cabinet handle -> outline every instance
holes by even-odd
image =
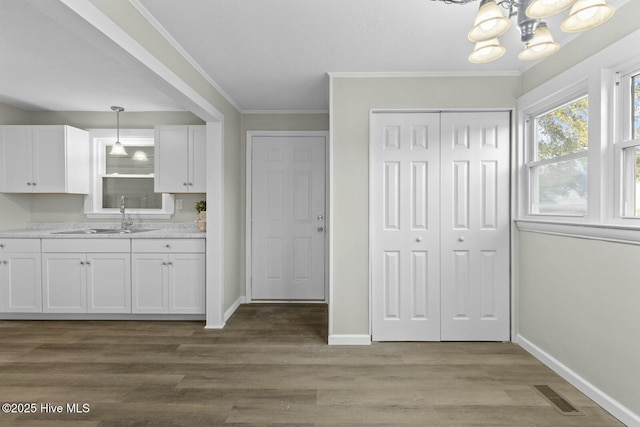
[[[33,182],[32,185],[35,186],[38,184],[35,182]]]
[[[86,265],[91,265],[91,263],[92,262],[88,261],[87,260]]]
[[[193,186],[193,183],[189,182],[188,184],[189,186]]]
[[[174,264],[172,262],[168,262],[169,267],[170,266]]]
[[[165,266],[168,264],[166,262],[162,262],[162,265]]]
[[[188,186],[188,184],[189,183],[185,182],[184,181],[183,186]]]
[[[30,186],[33,184],[31,182],[27,182],[27,185]]]
[[[80,265],[84,265],[86,264],[82,261],[81,260]]]
[[[165,248],[166,247],[167,248],[171,248],[170,244],[166,244]]]
[[[0,244],[0,248],[4,248],[6,246],[4,244]]]
[[[7,262],[9,261],[5,260],[4,259],[3,264],[7,265],[9,263]]]

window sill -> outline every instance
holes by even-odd
[[[558,221],[523,219],[517,219],[515,223],[519,231],[531,232],[554,235],[614,242],[632,244],[640,244],[640,227],[614,224],[602,224],[574,223]]]

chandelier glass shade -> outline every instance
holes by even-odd
[[[508,32],[512,25],[511,18],[517,16],[517,23],[524,48],[519,55],[519,59],[528,61],[542,59],[560,50],[560,45],[554,41],[551,33],[546,23],[540,19],[552,16],[571,8],[567,17],[562,21],[561,28],[564,32],[573,33],[591,29],[605,22],[612,17],[616,9],[604,0],[481,0],[478,12],[472,28],[468,34],[468,39],[476,44],[468,59],[473,63],[484,63],[493,61],[503,56],[506,50],[500,43],[498,38]],[[449,4],[466,4],[476,0],[431,0],[439,1]],[[505,14],[502,9],[507,10]]]
[[[473,51],[469,56],[469,61],[473,63],[485,63],[493,61],[503,56],[506,50],[499,42],[498,38],[494,38],[489,40],[476,43],[475,47]]]

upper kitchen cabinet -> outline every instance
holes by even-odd
[[[155,128],[155,193],[206,193],[206,126],[191,126],[181,125],[179,126],[159,126]]]
[[[9,193],[66,193],[87,194],[89,190],[89,176],[90,158],[88,133],[83,130],[64,125],[28,126],[5,125],[0,127],[0,165],[2,169],[0,173],[0,192]]]

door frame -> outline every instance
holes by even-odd
[[[373,305],[372,250],[371,237],[374,232],[371,219],[372,206],[371,199],[372,186],[371,147],[373,140],[372,116],[376,114],[387,113],[437,113],[488,112],[508,112],[510,116],[509,134],[510,138],[509,161],[509,205],[508,209],[509,217],[509,294],[510,329],[509,334],[513,343],[515,339],[517,311],[516,299],[518,295],[514,280],[517,274],[514,270],[515,262],[515,252],[517,248],[514,218],[515,218],[516,182],[518,149],[516,145],[518,136],[515,117],[516,109],[511,107],[498,108],[419,108],[415,109],[373,108],[369,110],[368,161],[369,172],[368,177],[369,196],[368,237],[368,281],[369,299],[368,303],[369,311],[369,337],[373,336]]]
[[[245,303],[257,303],[280,302],[280,300],[271,301],[269,300],[252,300],[251,296],[252,292],[252,223],[251,219],[252,205],[252,159],[253,137],[259,137],[263,136],[274,137],[303,137],[312,136],[325,138],[325,224],[324,243],[325,247],[324,270],[324,278],[325,296],[323,301],[292,301],[286,300],[281,302],[293,303],[328,303],[329,299],[329,255],[331,218],[329,214],[330,199],[329,174],[330,170],[329,145],[329,131],[265,131],[253,130],[246,132],[245,149],[245,249]]]

